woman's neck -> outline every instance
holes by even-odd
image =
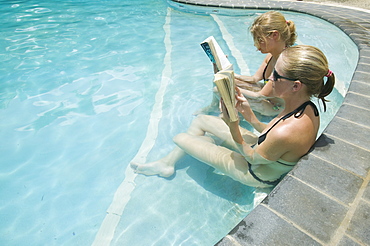
[[[302,96],[298,97],[286,98],[284,99],[285,105],[284,109],[281,113],[281,115],[285,115],[291,112],[296,109],[304,103],[310,100],[310,97],[306,96]]]
[[[286,49],[286,44],[283,42],[279,42],[275,45],[277,45],[275,49],[272,52],[271,50],[271,54],[277,61],[277,59],[281,53],[282,51]]]

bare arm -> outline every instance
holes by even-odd
[[[271,161],[276,161],[282,158],[288,161],[297,161],[307,150],[306,146],[302,146],[301,142],[306,142],[301,140],[302,138],[301,133],[310,128],[311,120],[307,120],[308,124],[302,124],[305,122],[300,122],[302,128],[296,129],[297,125],[294,118],[280,123],[279,126],[275,127],[273,131],[270,131],[268,137],[259,145],[253,148],[245,142],[241,133],[239,125],[239,121],[234,122],[230,122],[228,115],[224,113],[226,110],[222,102],[223,112],[223,119],[229,127],[230,132],[241,154],[252,164],[271,164]],[[236,88],[237,92],[237,103],[236,107],[246,120],[252,124],[255,129],[261,132],[268,126],[258,120],[250,108],[246,99],[240,94],[240,90]],[[312,141],[308,142],[307,146],[312,146]],[[302,153],[300,153],[300,149],[304,149]],[[310,136],[315,134],[307,134]]]
[[[236,84],[251,83],[256,83],[261,80],[263,79],[263,73],[268,63],[272,56],[271,54],[268,54],[262,63],[259,68],[254,75],[250,76],[240,75],[235,74]]]
[[[247,98],[259,100],[263,100],[274,97],[272,88],[272,84],[273,83],[269,82],[258,92],[256,92],[241,88],[239,88],[242,94]]]
[[[236,99],[237,99],[236,109],[241,113],[245,120],[251,124],[258,132],[262,132],[266,127],[266,124],[260,122],[252,110],[248,102],[241,92],[242,91],[238,88],[236,88],[237,95]]]
[[[271,164],[271,161],[277,161],[294,147],[292,147],[291,136],[287,133],[286,129],[275,131],[270,132],[268,138],[266,138],[264,142],[254,148],[245,142],[240,131],[239,125],[239,121],[234,122],[230,122],[228,115],[224,113],[223,118],[226,123],[229,127],[232,137],[236,144],[240,152],[246,159],[250,164]],[[223,112],[226,112],[225,107],[222,102]]]
[[[263,100],[267,98],[268,97],[262,96],[260,92],[251,91],[246,89],[240,88],[239,88],[241,92],[246,98],[258,100]]]
[[[235,81],[237,85],[242,85],[244,83],[256,83],[260,80],[259,77],[252,75],[254,76],[241,75],[235,74]]]
[[[261,162],[261,158],[255,158],[255,156],[260,156],[257,152],[257,150],[253,148],[245,142],[240,131],[239,124],[239,120],[234,122],[230,122],[230,118],[226,112],[226,108],[224,104],[221,99],[221,107],[223,114],[223,119],[228,126],[233,139],[235,142],[241,154],[252,164],[264,164],[259,162]]]

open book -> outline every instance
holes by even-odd
[[[214,82],[216,85],[219,93],[224,103],[231,122],[234,122],[238,120],[238,114],[235,108],[236,101],[235,96],[234,72],[232,68],[232,65],[231,65],[225,69],[218,72],[214,75]]]
[[[200,44],[211,61],[213,63],[215,63],[219,71],[226,69],[230,66],[232,66],[232,65],[217,42],[213,36],[211,36],[206,39]]]

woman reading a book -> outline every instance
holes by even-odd
[[[132,168],[138,173],[168,177],[174,173],[174,167],[177,161],[187,153],[197,159],[217,169],[232,178],[248,186],[261,187],[270,187],[276,185],[286,173],[290,171],[302,156],[306,154],[314,144],[319,127],[319,114],[317,108],[310,100],[313,95],[322,100],[325,109],[325,97],[330,94],[334,86],[335,80],[334,74],[329,70],[326,57],[320,50],[312,46],[298,45],[284,50],[277,60],[273,74],[270,79],[273,95],[284,100],[285,106],[282,112],[268,124],[261,123],[251,109],[248,102],[238,88],[236,108],[249,123],[258,131],[262,133],[259,137],[239,126],[239,120],[232,122],[223,103],[222,102],[223,119],[214,116],[202,115],[196,117],[186,133],[181,133],[174,137],[174,141],[177,145],[173,151],[160,160],[146,164],[131,163]],[[222,146],[216,145],[212,136],[222,140]]]
[[[260,52],[267,55],[259,68],[253,76],[235,75],[235,81],[241,90],[244,96],[251,100],[250,102],[253,109],[258,112],[265,115],[277,115],[284,107],[282,100],[272,96],[272,84],[268,83],[268,79],[272,73],[273,69],[280,54],[284,49],[291,46],[295,43],[297,35],[295,25],[293,21],[287,21],[281,13],[276,11],[270,11],[261,15],[255,19],[250,29],[251,32],[254,39],[254,45]],[[257,83],[263,79],[263,84]]]

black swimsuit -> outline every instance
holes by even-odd
[[[259,136],[258,141],[258,145],[259,145],[265,140],[267,135],[273,127],[275,127],[279,122],[288,118],[294,115],[295,118],[299,118],[303,113],[306,107],[309,105],[313,108],[315,116],[319,116],[319,113],[317,108],[315,104],[310,101],[308,101],[299,106],[298,108],[287,114],[281,118],[270,127],[265,133]],[[275,186],[277,184],[281,181],[281,180],[286,174],[281,175],[281,177],[274,181],[269,181],[260,179],[253,171],[251,167],[252,166],[248,161],[248,168],[251,175],[257,180],[262,183]],[[295,166],[293,165],[289,165],[285,163],[279,161],[275,161],[278,163],[287,166]]]
[[[319,113],[317,108],[315,104],[310,101],[308,101],[304,103],[303,104],[293,111],[287,114],[281,118],[276,122],[274,124],[270,129],[263,134],[259,136],[258,140],[258,144],[260,144],[265,140],[267,135],[273,127],[274,127],[282,120],[284,120],[294,115],[295,118],[299,118],[302,114],[307,106],[310,105],[311,105],[314,111],[315,116],[319,116]]]
[[[268,99],[265,99],[266,101],[272,105],[272,109],[276,111],[279,111],[281,107],[281,104],[279,103],[274,102],[270,99],[266,98]],[[267,64],[263,72],[263,80],[265,86],[269,81],[269,77],[266,78],[266,72],[271,61],[273,57],[271,57],[267,63]]]
[[[269,80],[268,77],[266,79],[266,74],[265,76],[268,67],[273,57],[271,57],[267,63],[267,64],[263,72],[263,80],[265,85]]]

